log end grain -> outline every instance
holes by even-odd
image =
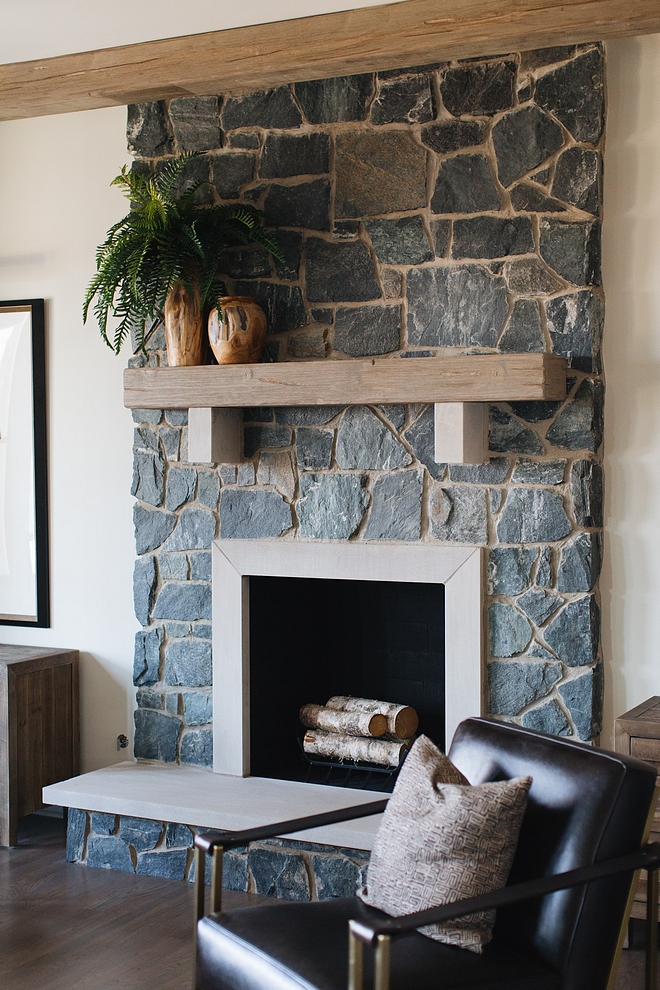
[[[394,731],[397,737],[404,740],[409,739],[413,736],[417,730],[419,723],[418,715],[412,707],[406,706],[399,710],[394,719]]]
[[[384,735],[387,731],[388,725],[387,718],[381,714],[374,714],[371,718],[369,724],[369,731],[371,736],[378,738]]]

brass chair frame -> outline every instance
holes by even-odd
[[[376,923],[349,921],[348,968],[348,990],[363,990],[363,957],[365,944],[375,951],[374,990],[389,990],[390,952],[391,939],[404,935],[426,925],[440,923],[470,914],[502,907],[623,873],[631,873],[635,882],[637,870],[647,870],[646,967],[645,990],[658,990],[657,968],[658,962],[658,908],[660,853],[660,842],[643,845],[637,852],[566,872],[514,885],[476,897],[454,902],[404,916],[388,918]],[[239,832],[225,831],[200,834],[195,837],[195,956],[197,941],[197,924],[205,913],[205,871],[207,853],[212,857],[210,913],[220,912],[222,904],[222,858],[225,851],[257,841],[382,813],[389,801],[385,799],[317,815],[277,823]]]

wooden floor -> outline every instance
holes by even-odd
[[[645,923],[640,921],[633,922],[634,928],[629,931],[633,935],[632,948],[623,951],[613,990],[645,990],[645,953],[644,949],[645,933]]]
[[[62,820],[36,816],[21,820],[18,848],[0,848],[0,987],[4,990],[191,990],[192,884],[126,874],[65,863]],[[644,952],[634,949],[624,951],[614,990],[644,990]],[[264,902],[260,896],[225,892],[224,905],[228,907]]]
[[[127,874],[65,863],[63,821],[34,815],[20,822],[18,848],[0,848],[0,987],[4,990],[191,990],[193,884]],[[263,902],[264,897],[226,892],[223,904],[228,907]]]

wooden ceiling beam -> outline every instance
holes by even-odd
[[[472,58],[509,52],[660,32],[660,0],[460,0],[408,0],[398,3],[212,32],[26,62],[0,65],[0,121],[190,95],[247,92],[292,82],[462,58]]]

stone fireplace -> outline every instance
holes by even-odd
[[[296,628],[303,603],[316,594],[320,610],[337,606],[324,589],[333,580],[425,581],[445,585],[446,740],[461,717],[480,712],[542,730],[598,742],[602,689],[598,593],[602,522],[603,388],[601,346],[604,306],[600,272],[601,173],[605,115],[603,50],[595,43],[280,86],[266,92],[175,99],[129,107],[127,135],[137,170],[152,171],[173,155],[197,150],[186,174],[210,182],[198,191],[201,202],[247,202],[264,209],[278,225],[283,261],[274,261],[258,250],[228,252],[225,267],[227,291],[255,296],[269,317],[265,361],[435,358],[452,354],[556,352],[569,360],[566,400],[492,403],[489,410],[489,460],[481,466],[435,462],[431,405],[260,407],[243,410],[243,460],[234,464],[189,463],[186,410],[134,410],[135,613],[142,626],[135,643],[135,755],[139,759],[240,775],[249,773],[249,719],[247,715],[249,575],[320,582],[302,594],[293,583],[277,591],[281,620]],[[131,367],[160,367],[166,362],[162,328],[130,360]],[[451,604],[467,573],[476,589],[469,606]],[[261,888],[246,865],[240,882]],[[87,822],[74,858],[84,857]],[[212,552],[215,570],[212,623]]]
[[[232,253],[225,264],[229,289],[255,295],[269,316],[268,360],[435,357],[442,354],[552,350],[569,358],[568,400],[490,405],[490,461],[482,466],[437,464],[433,458],[432,406],[257,408],[244,410],[244,461],[237,465],[188,465],[186,411],[135,411],[136,612],[145,629],[136,636],[136,756],[212,766],[210,545],[214,539],[374,544],[487,547],[485,580],[489,629],[487,713],[555,732],[597,739],[600,714],[597,584],[602,520],[602,424],[600,244],[600,187],[604,113],[603,51],[588,45],[285,86],[265,93],[177,100],[129,107],[128,140],[140,169],[156,168],[166,156],[192,150],[204,153],[189,165],[189,176],[213,181],[199,193],[206,200],[242,200],[263,207],[279,224],[284,263],[252,250]],[[164,363],[162,333],[158,330],[132,365]]]

